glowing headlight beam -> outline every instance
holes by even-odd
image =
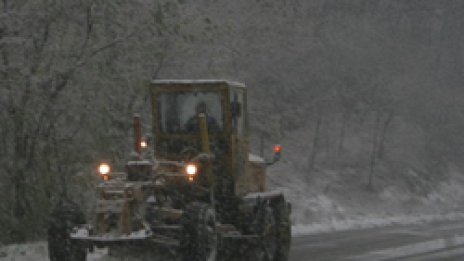
[[[189,175],[196,175],[198,170],[197,166],[194,164],[187,164],[185,168],[185,172]]]

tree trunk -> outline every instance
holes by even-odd
[[[324,122],[325,127],[324,144],[324,149],[327,156],[328,157],[330,157],[331,149],[331,145],[330,128],[330,119],[325,121]]]
[[[3,12],[6,13],[8,12],[8,0],[3,0]]]
[[[348,113],[343,113],[341,121],[338,144],[337,149],[337,157],[340,157],[343,152],[344,148],[344,144],[346,132],[348,117]]]
[[[377,161],[378,147],[379,134],[380,116],[380,112],[377,112],[375,122],[373,128],[372,140],[372,144],[370,158],[370,164],[368,182],[368,186],[369,190],[374,188],[374,181],[375,169]]]
[[[316,123],[315,130],[312,143],[312,150],[310,156],[308,167],[309,172],[311,175],[311,173],[314,169],[315,165],[315,161],[318,153],[319,142],[320,136],[320,128],[322,121],[321,117],[318,117]]]
[[[262,134],[260,137],[260,148],[259,152],[261,157],[264,158],[264,138]]]
[[[394,110],[390,111],[386,119],[383,124],[382,129],[380,136],[379,146],[378,151],[378,159],[382,159],[384,155],[385,151],[385,144],[387,133],[387,131],[390,125],[394,118],[395,112],[394,114]]]

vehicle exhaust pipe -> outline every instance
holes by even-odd
[[[133,128],[134,130],[134,151],[138,153],[139,154],[141,154],[141,143],[142,139],[141,128],[141,124],[140,115],[138,114],[134,114]]]
[[[209,142],[208,125],[206,117],[207,116],[203,113],[202,113],[198,115],[199,121],[199,127],[201,136],[201,140],[202,152],[209,155],[211,152]]]

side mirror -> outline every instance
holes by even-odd
[[[232,116],[237,118],[241,117],[242,112],[241,109],[241,104],[239,102],[235,101],[234,100],[231,104],[231,110]]]
[[[268,162],[267,161],[267,165],[272,165],[280,160],[281,157],[282,147],[281,145],[275,145],[274,148],[274,156],[272,161]]]

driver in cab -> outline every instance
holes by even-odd
[[[219,126],[215,118],[208,113],[208,109],[206,103],[202,101],[201,101],[196,105],[195,110],[196,113],[186,122],[185,127],[186,131],[191,132],[198,132],[199,130],[199,116],[202,112],[206,117],[206,118],[208,126],[208,132],[212,133],[220,131],[219,130]]]

